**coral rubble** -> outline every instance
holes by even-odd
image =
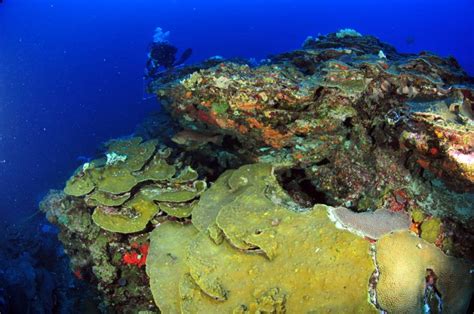
[[[80,166],[66,184],[64,192],[53,192],[42,208],[49,220],[60,227],[60,234],[77,277],[95,283],[104,297],[104,307],[120,312],[207,313],[361,312],[416,312],[439,309],[451,314],[466,311],[473,291],[474,224],[474,82],[452,58],[442,58],[428,53],[404,54],[375,38],[347,29],[334,34],[306,39],[302,49],[273,56],[261,63],[213,58],[196,65],[172,68],[152,78],[147,89],[155,93],[172,119],[166,133],[149,119],[139,130],[148,140],[137,137],[109,141],[103,156]]]

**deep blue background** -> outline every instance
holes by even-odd
[[[64,181],[79,163],[76,159],[79,155],[93,155],[99,143],[109,138],[129,134],[137,123],[149,112],[159,107],[154,99],[142,100],[143,92],[142,76],[148,46],[156,26],[172,31],[170,40],[180,48],[192,47],[195,53],[190,62],[214,55],[254,57],[261,58],[269,54],[298,48],[308,35],[323,34],[347,27],[354,28],[363,34],[372,34],[404,51],[430,50],[443,55],[454,55],[470,73],[474,73],[474,32],[471,19],[474,15],[474,4],[472,0],[447,1],[437,0],[362,1],[228,0],[182,0],[83,1],[75,0],[4,0],[0,7],[0,220],[17,221],[33,213],[42,194],[52,187],[61,187]],[[407,44],[407,38],[413,38],[415,43]]]

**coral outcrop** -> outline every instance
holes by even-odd
[[[430,268],[436,275],[436,290],[440,293],[443,306],[450,313],[460,312],[465,309],[473,288],[473,279],[469,272],[472,266],[469,262],[445,256],[440,249],[408,232],[408,225],[396,225],[399,230],[405,227],[406,231],[385,230],[376,245],[360,236],[361,229],[367,229],[367,223],[374,223],[372,216],[361,213],[355,220],[366,222],[352,225],[351,232],[337,228],[330,218],[336,209],[325,205],[316,205],[311,210],[297,207],[279,186],[269,164],[253,164],[225,172],[208,191],[203,194],[191,221],[193,225],[168,222],[156,228],[151,235],[151,253],[147,268],[154,297],[159,307],[169,313],[220,312],[254,313],[259,312],[348,312],[375,313],[379,309],[391,312],[418,312],[425,306],[426,272]],[[373,291],[376,299],[369,302],[370,282],[374,282]]]
[[[42,204],[42,209],[46,214],[48,220],[60,227],[59,237],[71,259],[71,268],[77,278],[95,283],[104,297],[103,308],[111,308],[127,313],[137,310],[155,310],[144,267],[148,250],[148,228],[166,219],[183,219],[190,216],[199,196],[207,187],[206,181],[199,180],[199,175],[192,167],[183,165],[178,156],[171,157],[171,150],[164,147],[158,147],[156,139],[144,142],[140,137],[113,140],[106,144],[107,150],[103,157],[80,166],[66,184],[64,192],[54,191],[47,196]]]
[[[143,136],[108,141],[104,155],[80,166],[66,184],[64,192],[51,192],[42,208],[49,220],[61,227],[59,236],[71,258],[71,265],[77,278],[97,285],[104,298],[104,308],[123,313],[137,312],[190,313],[240,313],[349,312],[353,313],[442,311],[448,313],[466,312],[473,289],[474,233],[473,120],[474,82],[452,58],[443,58],[427,53],[403,54],[372,36],[365,36],[347,28],[338,33],[306,39],[302,49],[273,56],[257,64],[245,60],[212,58],[199,64],[168,69],[149,78],[148,92],[155,93],[172,119],[169,124],[148,120],[138,130]]]
[[[318,205],[313,209],[300,212],[284,203],[291,200],[278,185],[271,166],[267,164],[255,164],[228,171],[203,195],[203,207],[197,206],[192,221],[199,228],[168,223],[156,228],[151,237],[152,251],[157,251],[156,256],[151,255],[147,268],[155,297],[161,308],[190,313],[198,311],[209,312],[226,312],[239,311],[253,313],[260,311],[279,312],[310,311],[338,311],[375,312],[375,308],[367,300],[367,285],[373,270],[372,258],[369,253],[369,242],[348,232],[337,229],[329,219],[324,205]],[[161,292],[170,293],[172,297],[165,298]],[[167,268],[158,269],[163,263]],[[211,198],[216,202],[208,202]]]
[[[473,79],[465,74],[453,58],[446,59],[424,52],[419,55],[398,53],[394,47],[383,43],[371,36],[341,36],[331,34],[306,41],[303,49],[274,56],[259,66],[224,60],[213,66],[206,63],[198,70],[190,68],[157,79],[149,85],[167,109],[183,128],[224,137],[222,147],[212,144],[199,148],[199,153],[222,160],[230,154],[248,162],[262,161],[271,163],[281,170],[302,169],[315,188],[324,195],[328,204],[345,206],[360,211],[379,209],[388,199],[387,195],[403,188],[407,193],[407,201],[413,201],[428,214],[452,219],[466,226],[473,222],[474,212],[471,206],[465,206],[472,200],[474,189],[473,171],[474,161]],[[422,201],[432,198],[431,207]]]

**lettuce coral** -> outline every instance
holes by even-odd
[[[175,165],[167,163],[166,158],[170,156],[171,151],[167,149],[156,149],[157,140],[143,142],[139,136],[132,138],[109,141],[106,156],[126,156],[126,158],[120,158],[113,162],[106,162],[103,158],[92,161],[87,167],[80,167],[68,181],[64,190],[66,194],[77,197],[83,197],[87,205],[95,208],[91,219],[101,228],[110,232],[125,233],[132,233],[142,231],[153,217],[161,210],[172,216],[180,218],[189,216],[195,204],[194,200],[208,187],[204,180],[197,180],[198,176],[197,172],[189,166],[184,168],[176,175],[177,171]]]

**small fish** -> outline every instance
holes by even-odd
[[[211,135],[194,131],[188,130],[184,130],[179,132],[173,136],[171,140],[176,144],[186,146],[191,149],[196,149],[209,143],[212,143],[218,145],[222,145],[222,141],[223,137],[222,135]]]

